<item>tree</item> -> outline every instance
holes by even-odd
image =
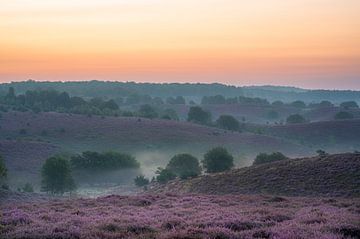
[[[238,120],[232,116],[230,115],[222,115],[217,119],[216,124],[219,128],[220,128],[228,130],[238,131],[240,128],[240,124]]]
[[[198,176],[201,172],[201,170],[198,159],[195,157],[189,154],[178,154],[171,158],[171,159],[167,165],[166,169],[169,170],[175,174],[179,177],[183,179],[190,177],[194,177]]]
[[[233,157],[225,148],[221,147],[217,147],[210,150],[204,155],[204,159],[202,160],[203,166],[206,170],[206,172],[211,173],[222,172],[230,169],[234,166],[233,161]]]
[[[288,159],[287,157],[280,152],[275,152],[270,154],[262,153],[258,154],[255,159],[253,163],[253,165],[257,165],[267,163],[284,160]]]
[[[140,106],[139,112],[138,112],[140,117],[148,118],[150,119],[157,118],[158,116],[158,114],[155,109],[151,106],[147,104]]]
[[[306,121],[304,117],[298,114],[292,114],[294,115],[290,115],[287,119],[288,120],[286,120],[288,124],[296,124],[305,123]]]
[[[354,115],[351,113],[343,111],[339,112],[335,115],[334,119],[335,118],[337,120],[352,119],[354,118]]]
[[[191,122],[200,124],[209,125],[211,122],[211,113],[204,110],[201,107],[197,106],[193,106],[195,107],[191,107],[188,113],[188,121]]]
[[[290,104],[292,106],[298,108],[306,108],[306,104],[302,101],[298,100],[299,101],[295,101]]]
[[[350,108],[359,108],[358,104],[354,101],[347,101],[342,103],[341,102],[340,107],[347,109]]]
[[[278,100],[279,101],[275,101],[271,104],[273,105],[271,106],[280,107],[284,106],[284,103],[283,102]]]
[[[42,191],[49,192],[53,194],[61,194],[75,190],[75,184],[71,174],[71,169],[69,161],[61,157],[57,156],[53,157],[47,159],[44,164],[41,171],[42,177]]]
[[[142,187],[148,185],[150,181],[148,181],[150,180],[144,177],[146,176],[142,175],[138,175],[140,176],[137,176],[134,180],[135,185],[139,187]]]
[[[0,182],[2,182],[7,176],[7,169],[3,158],[0,154]]]
[[[156,177],[156,181],[158,181],[160,183],[167,183],[167,182],[176,178],[176,174],[169,170],[168,169],[158,168],[156,172],[157,176]]]

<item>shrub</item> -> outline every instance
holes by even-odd
[[[144,177],[146,176],[141,175],[139,176],[137,176],[134,180],[135,185],[139,187],[142,187],[148,185],[150,181],[148,181],[150,180]]]
[[[208,125],[211,123],[211,113],[204,110],[200,107],[198,106],[194,106],[192,107],[191,107],[188,113],[188,119],[186,119],[190,122],[201,124]]]
[[[304,117],[298,114],[292,114],[294,115],[290,115],[287,119],[288,120],[286,120],[288,124],[296,124],[305,123],[306,121]]]
[[[206,172],[211,173],[213,173],[225,171],[230,169],[234,166],[233,161],[233,157],[225,148],[221,147],[217,147],[210,150],[204,155],[204,159],[202,160],[203,166],[206,170]]]
[[[298,108],[306,108],[306,104],[302,101],[298,100],[299,101],[295,101],[290,104],[292,106]]]
[[[140,108],[138,113],[140,117],[148,118],[150,119],[157,118],[158,116],[158,114],[155,109],[151,106],[147,104],[146,105],[142,105]]]
[[[262,153],[258,154],[255,159],[253,163],[253,165],[257,165],[267,163],[284,160],[289,159],[286,156],[279,152],[275,152],[270,154]]]
[[[342,103],[341,102],[340,107],[348,109],[346,108],[359,108],[358,104],[354,101],[347,101]]]
[[[338,112],[335,116],[334,118],[337,120],[349,119],[353,119],[354,117],[354,115],[348,112],[342,111],[340,112]]]
[[[275,101],[272,103],[272,106],[279,107],[285,106],[283,105],[285,104],[281,101]]]
[[[317,156],[323,157],[328,155],[329,154],[325,151],[320,149],[315,152],[319,155]]]
[[[218,127],[223,129],[236,131],[240,129],[240,125],[239,121],[232,116],[230,115],[222,115],[217,119],[216,124]]]
[[[116,169],[133,168],[139,168],[139,164],[133,156],[126,154],[115,152],[108,152],[102,153],[87,151],[82,153],[82,155],[73,156],[71,159],[71,165],[76,169],[104,170]]]
[[[22,191],[25,192],[34,192],[33,186],[29,183],[27,183],[23,186]]]
[[[167,183],[167,182],[176,178],[176,174],[175,174],[171,171],[167,169],[159,168],[158,168],[156,172],[157,176],[156,177],[156,181],[158,181],[160,183]]]
[[[201,170],[198,159],[195,157],[189,154],[179,154],[172,157],[167,166],[166,169],[169,170],[175,174],[179,177],[183,179],[185,179],[189,177],[194,177],[198,176],[201,172]]]
[[[0,154],[0,184],[7,176],[7,169],[4,161],[2,156]]]
[[[41,175],[42,173],[42,191],[49,192],[53,194],[62,194],[65,192],[69,192],[75,190],[75,184],[71,174],[71,169],[69,161],[61,157],[52,157],[47,159],[42,168]]]

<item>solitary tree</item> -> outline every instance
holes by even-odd
[[[236,131],[240,129],[240,124],[238,120],[232,116],[230,115],[222,115],[217,119],[216,124],[218,127],[223,129]]]
[[[348,112],[342,111],[340,112],[338,112],[335,116],[334,118],[337,120],[352,119],[354,118],[354,115]]]
[[[75,184],[71,174],[71,167],[69,161],[61,157],[52,157],[47,159],[42,168],[42,191],[49,192],[53,194],[61,194],[75,190]]]
[[[292,114],[294,115],[290,115],[287,119],[286,122],[289,124],[294,124],[305,123],[306,121],[304,117],[298,114]]]
[[[179,177],[183,179],[190,177],[193,177],[198,176],[201,172],[201,170],[198,159],[193,156],[189,154],[178,154],[173,157],[169,162],[166,168],[167,169],[171,171]]]
[[[7,175],[7,169],[5,165],[5,163],[1,155],[0,156],[0,185],[6,177]]]
[[[234,166],[233,161],[233,157],[225,148],[221,147],[217,147],[210,150],[204,155],[204,159],[202,160],[203,166],[206,170],[206,172],[211,173],[213,173],[225,171],[230,169]]]
[[[158,114],[155,109],[151,106],[147,104],[143,105],[142,105],[139,110],[139,116],[142,117],[151,119],[159,117],[158,116]]]
[[[191,122],[207,125],[211,123],[211,113],[204,110],[201,107],[197,106],[193,106],[195,107],[191,107],[188,113],[188,121]]]

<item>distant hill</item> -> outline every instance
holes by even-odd
[[[87,97],[95,97],[112,98],[125,97],[134,94],[146,95],[163,97],[174,96],[184,96],[190,99],[200,100],[202,96],[223,95],[227,97],[241,96],[258,97],[265,98],[270,101],[281,100],[287,102],[298,100],[302,100],[306,102],[319,102],[323,100],[328,100],[337,103],[352,100],[360,102],[360,91],[342,90],[333,91],[331,90],[307,90],[293,87],[271,86],[260,86],[242,87],[220,84],[212,84],[168,83],[146,83],[124,82],[109,82],[99,81],[77,82],[42,82],[28,81],[24,82],[17,82],[0,84],[0,95],[6,93],[9,87],[14,87],[17,93],[23,93],[28,90],[41,89],[54,89],[60,91],[66,91],[71,95]]]
[[[193,193],[216,194],[268,194],[292,196],[360,196],[360,154],[352,154],[341,154],[318,157],[293,159],[243,168],[233,170],[228,172],[202,176],[197,178],[181,181],[172,181],[164,186],[160,185],[154,186],[151,190],[157,192]]]

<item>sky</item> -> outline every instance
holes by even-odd
[[[19,81],[31,79],[36,80],[64,81],[71,80],[107,80],[153,82],[215,82],[236,85],[283,85],[310,88],[341,89],[360,89],[360,0],[354,0],[208,0],[34,0],[0,0],[0,82]]]

